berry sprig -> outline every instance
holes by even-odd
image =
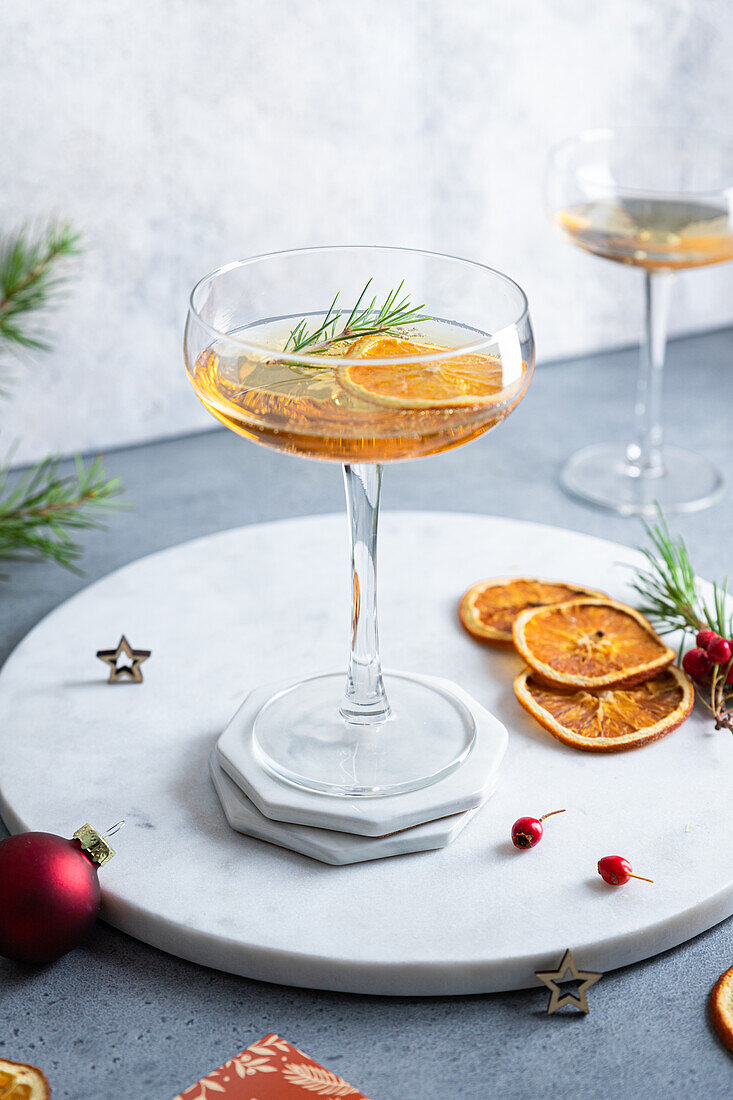
[[[696,647],[687,651],[682,660],[682,668],[693,681],[708,693],[707,699],[700,693],[701,701],[713,714],[716,720],[716,729],[726,728],[733,733],[733,713],[730,708],[730,704],[733,699],[733,641],[728,640],[710,629],[699,630],[696,636]]]
[[[713,584],[713,607],[709,606],[701,596],[686,546],[681,537],[672,537],[660,509],[658,525],[644,525],[652,547],[641,547],[647,562],[647,568],[637,570],[632,584],[642,601],[639,609],[647,616],[661,635],[683,630],[683,638],[679,649],[682,668],[698,687],[697,696],[715,717],[715,728],[733,730],[733,620],[726,608],[728,581]],[[682,656],[686,638],[691,634],[695,634],[696,646]]]

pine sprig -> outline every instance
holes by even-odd
[[[116,499],[122,491],[120,479],[106,477],[101,461],[96,459],[86,465],[77,457],[74,475],[61,476],[58,460],[50,458],[39,463],[13,484],[8,463],[0,469],[0,559],[49,558],[71,569],[83,552],[74,536],[77,531],[101,526],[104,511],[121,505]],[[80,253],[80,235],[66,222],[35,231],[25,227],[0,239],[0,353],[49,350],[49,340],[39,322],[39,315],[60,300],[67,275],[65,261]]]
[[[698,589],[695,574],[684,539],[672,535],[660,509],[658,521],[654,526],[642,521],[651,546],[639,547],[649,567],[637,570],[632,586],[641,599],[639,608],[650,620],[661,635],[679,630],[696,632],[709,627],[726,638],[732,634],[733,624],[725,606],[728,589],[728,577],[721,585],[714,583],[712,608],[703,600]]]
[[[733,632],[733,619],[726,607],[729,582],[727,576],[722,584],[714,583],[712,607],[701,596],[687,548],[682,538],[672,536],[660,508],[657,523],[651,526],[642,520],[651,546],[639,547],[647,562],[647,568],[637,569],[632,585],[642,601],[638,607],[650,620],[660,634],[682,631],[679,655],[680,662],[687,638],[691,634],[695,637],[700,630],[710,630],[728,640]],[[733,732],[733,712],[729,709],[733,701],[733,686],[729,682],[733,661],[732,656],[726,665],[709,664],[709,671],[698,684],[697,696],[714,717],[717,729],[725,728]]]
[[[403,294],[404,280],[397,287],[389,292],[381,306],[377,308],[375,295],[368,304],[364,303],[373,279],[369,278],[356,303],[348,315],[342,328],[337,333],[336,326],[347,313],[338,307],[340,292],[336,293],[322,322],[313,330],[309,329],[307,319],[303,318],[291,331],[282,352],[296,352],[307,350],[308,354],[319,354],[335,344],[369,335],[398,335],[405,326],[429,319],[420,313],[424,308],[424,303],[417,306],[412,305],[409,294]]]
[[[66,223],[57,226],[53,225],[36,234],[24,227],[0,240],[0,340],[5,346],[47,351],[50,343],[37,322],[37,315],[56,301],[67,278],[61,261],[80,253],[80,236]]]
[[[81,530],[102,527],[104,511],[122,505],[115,499],[123,490],[118,478],[107,479],[99,457],[87,465],[77,457],[74,475],[59,475],[59,460],[48,458],[29,471],[12,487],[9,483],[9,469],[7,465],[0,471],[0,558],[7,560],[48,557],[71,569],[82,554],[82,550],[71,533]]]

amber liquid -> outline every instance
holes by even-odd
[[[733,259],[733,227],[727,209],[703,202],[660,199],[628,199],[623,201],[584,203],[559,211],[557,222],[576,244],[590,252],[609,259],[641,267],[650,271],[675,270],[703,266]]]
[[[234,341],[220,341],[199,354],[190,377],[198,397],[214,416],[236,433],[281,451],[345,463],[386,462],[442,452],[480,436],[504,419],[522,397],[529,379],[526,365],[520,361],[507,370],[507,389],[488,405],[429,408],[383,407],[350,392],[340,384],[337,367],[329,367],[327,357],[318,368],[277,360],[277,349],[282,348],[292,321],[285,330],[281,322],[246,331],[248,340],[273,348],[272,356],[242,353]],[[459,341],[454,327],[431,322],[430,328],[410,336],[447,347],[458,347]],[[466,343],[467,335],[463,330],[461,343]]]

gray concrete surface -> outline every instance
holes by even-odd
[[[99,923],[86,945],[53,965],[35,970],[0,960],[0,1056],[35,1062],[47,1072],[56,1100],[165,1100],[266,1032],[277,1031],[377,1100],[455,1100],[625,1097],[717,1099],[733,1095],[733,1061],[707,1023],[706,998],[717,975],[733,962],[733,920],[729,920],[679,948],[635,966],[609,974],[589,992],[590,1015],[545,1015],[546,991],[441,999],[371,998],[283,988],[224,975],[165,955]],[[219,431],[110,454],[108,467],[123,477],[137,511],[114,517],[108,532],[88,535],[84,579],[49,565],[10,564],[0,592],[0,655],[3,659],[39,617],[89,581],[147,552],[205,533],[241,524],[342,508],[338,468],[276,455]],[[556,479],[563,456],[585,442],[624,435],[631,407],[635,354],[622,352],[541,368],[520,410],[493,435],[446,455],[387,469],[384,508],[427,508],[484,512],[548,522],[636,545],[641,534],[637,521],[611,518],[565,499]],[[666,405],[668,434],[733,469],[731,433],[733,330],[680,341],[671,347]],[[730,491],[722,503],[707,512],[673,521],[686,537],[699,573],[712,578],[731,571],[729,540],[733,534],[733,496]],[[731,843],[731,822],[711,822],[711,845]],[[52,761],[39,782],[53,782]]]

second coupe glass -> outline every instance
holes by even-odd
[[[651,514],[658,504],[666,511],[695,511],[718,501],[724,489],[723,475],[705,457],[662,442],[661,392],[670,298],[676,271],[719,263],[733,258],[733,144],[713,135],[686,130],[642,127],[616,131],[608,130],[589,131],[560,144],[550,153],[547,181],[547,201],[551,217],[572,242],[595,255],[640,268],[644,274],[646,332],[641,354],[635,411],[635,425],[631,442],[592,445],[572,456],[562,472],[562,484],[572,495],[622,514]]]

